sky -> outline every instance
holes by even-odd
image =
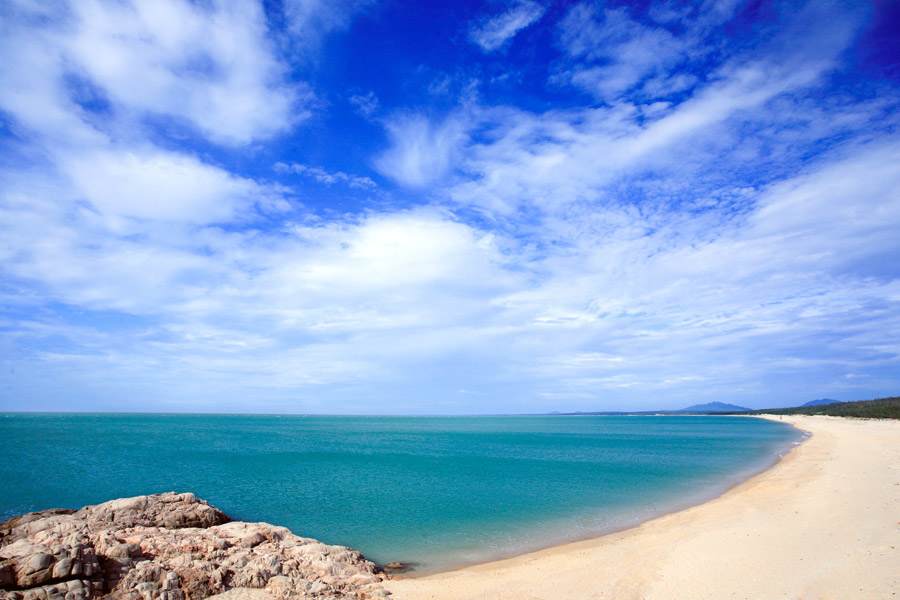
[[[375,414],[472,414],[665,409],[718,400],[755,408],[794,405],[819,397],[854,400],[900,394],[900,6],[895,2],[718,0],[653,2],[278,0],[0,0],[0,410]]]

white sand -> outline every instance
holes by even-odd
[[[785,421],[814,434],[775,467],[707,503],[656,519],[627,531],[496,562],[430,576],[385,582],[396,600],[472,600],[659,599],[803,599],[900,598],[900,422],[819,417],[784,417]]]

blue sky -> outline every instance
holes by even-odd
[[[724,401],[753,407],[780,406],[822,397],[850,400],[897,394],[900,387],[900,51],[896,2],[831,2],[464,2],[92,0],[45,2],[5,0],[0,12],[0,410],[450,414],[675,408],[699,402]]]

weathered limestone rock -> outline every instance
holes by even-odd
[[[386,576],[356,551],[297,536],[285,528],[262,523],[231,522],[225,514],[192,495],[171,493],[122,499],[83,508],[79,511],[49,510],[16,517],[0,525],[0,600],[199,600],[233,591],[230,596],[254,597],[262,592],[271,598],[365,599],[386,597],[387,593],[379,584]]]

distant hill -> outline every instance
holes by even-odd
[[[847,417],[900,419],[900,396],[879,399],[860,401],[828,403],[823,405],[776,409],[768,409],[753,411],[749,414],[801,415],[825,415]]]
[[[824,398],[825,399],[819,399],[811,401],[801,405],[801,407],[807,407],[827,405],[841,402],[837,400]]]
[[[812,401],[803,406],[791,408],[755,410],[726,403],[716,402],[694,405],[678,410],[643,411],[633,412],[591,412],[553,413],[559,415],[671,415],[702,414],[740,414],[744,415],[763,414],[792,414],[827,415],[849,417],[900,419],[900,397],[892,397],[872,400],[848,402],[835,401],[830,399],[821,399]]]
[[[680,413],[710,413],[729,412],[750,411],[752,409],[731,404],[719,402],[713,402],[709,403],[693,405],[673,412]]]

